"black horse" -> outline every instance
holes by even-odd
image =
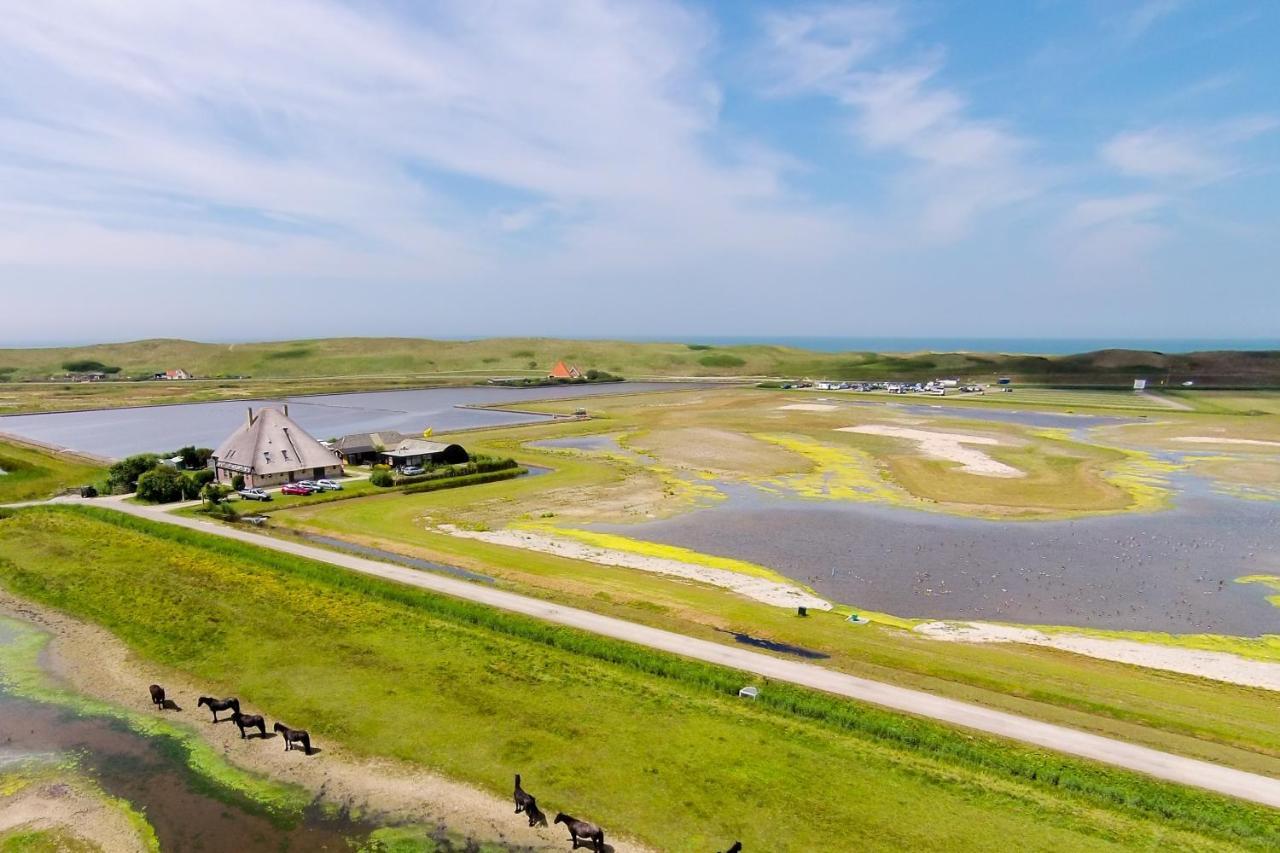
[[[240,705],[238,699],[233,697],[222,699],[216,699],[209,697],[200,697],[198,701],[198,706],[208,706],[213,714],[213,721],[218,722],[217,712],[230,709],[235,713],[240,713]]]
[[[166,696],[164,688],[156,684],[151,684],[149,688],[151,700],[156,707],[162,710],[165,708]]]
[[[294,748],[294,743],[300,743],[302,746],[306,755],[311,755],[312,749],[308,731],[297,729],[292,729],[277,721],[273,728],[274,731],[280,733],[285,743],[285,750],[288,751]]]
[[[261,715],[244,715],[237,710],[232,713],[231,719],[239,729],[241,734],[242,739],[247,738],[246,729],[258,728],[261,738],[266,738],[266,731],[264,719]]]
[[[596,853],[604,853],[605,848],[604,833],[600,827],[590,822],[577,819],[564,813],[558,813],[554,822],[558,824],[562,823],[566,824],[571,836],[572,850],[576,850],[580,847],[588,847]]]
[[[536,799],[530,796],[526,806],[525,811],[528,817],[528,825],[532,827],[539,826],[544,827],[548,826],[545,814],[540,811],[536,803]]]
[[[736,841],[723,853],[741,853],[742,845],[740,841]]]
[[[515,774],[514,789],[514,801],[516,814],[523,812],[530,803],[534,802],[534,797],[523,790],[521,783],[521,778],[520,774]]]

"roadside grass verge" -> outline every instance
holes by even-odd
[[[89,484],[101,478],[105,472],[102,467],[70,456],[57,454],[24,445],[0,441],[0,477],[0,503],[6,503],[45,499],[68,488]]]
[[[1016,837],[1022,849],[1266,849],[1280,843],[1280,817],[1265,809],[776,683],[765,683],[758,703],[736,699],[742,674],[235,542],[101,510],[42,506],[0,519],[0,580],[14,592],[107,627],[143,657],[193,673],[359,752],[415,761],[496,792],[507,792],[511,771],[538,780],[540,802],[582,814],[668,850],[704,850],[728,837],[741,837],[749,849],[826,849],[837,830],[868,849],[973,848]]]

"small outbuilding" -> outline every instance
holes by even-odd
[[[470,458],[466,450],[460,445],[434,441],[418,438],[406,438],[381,454],[381,461],[394,467],[440,465],[450,465],[468,462]]]
[[[549,379],[558,380],[573,380],[582,378],[584,375],[576,366],[567,364],[562,360],[556,362],[548,376]]]
[[[227,484],[238,474],[243,476],[246,487],[254,488],[280,485],[298,480],[340,477],[343,473],[342,462],[337,452],[327,447],[311,436],[288,416],[288,406],[282,409],[262,408],[256,412],[250,407],[246,422],[223,442],[212,454],[209,462],[219,483]]]
[[[394,430],[381,430],[383,431],[352,434],[343,436],[334,443],[334,448],[340,455],[345,463],[355,465],[375,464],[382,461],[382,455],[389,449],[393,448],[410,436]]]

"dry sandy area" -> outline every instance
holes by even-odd
[[[148,848],[125,814],[99,798],[61,781],[42,784],[34,784],[10,796],[0,799],[0,834],[16,831],[59,830],[67,835],[89,842],[110,853],[146,853]]]
[[[621,550],[604,548],[564,538],[537,532],[520,530],[476,531],[464,530],[448,524],[439,525],[437,529],[450,535],[605,565],[628,568],[697,581],[728,589],[745,597],[771,605],[789,608],[803,606],[817,610],[831,610],[830,603],[794,586],[733,571],[708,567],[672,559],[649,556]]]
[[[1226,444],[1271,447],[1280,448],[1280,441],[1272,441],[1252,439],[1206,436],[1181,436],[1171,439],[1178,442],[1208,444]]]
[[[967,445],[1001,446],[1002,442],[992,437],[955,433],[946,433],[885,425],[870,424],[857,426],[838,428],[837,431],[899,438],[915,442],[926,457],[959,463],[961,471],[980,476],[1010,478],[1024,477],[1026,473],[994,459],[982,451]]]
[[[771,444],[734,431],[703,427],[681,427],[655,430],[635,435],[627,441],[629,446],[664,463],[678,468],[712,472],[727,476],[772,476],[804,470],[808,463],[803,457]]]
[[[794,404],[788,404],[777,408],[781,411],[827,412],[836,411],[839,407],[835,405],[825,404],[796,403]]]
[[[1229,683],[1280,691],[1280,664],[1254,660],[1230,653],[1182,648],[1150,643],[1068,634],[1047,634],[1033,629],[978,622],[931,622],[916,626],[915,631],[933,639],[974,643],[1011,642],[1050,647],[1092,657],[1140,666],[1192,675]]]
[[[471,786],[403,763],[362,758],[325,739],[323,732],[311,732],[322,752],[308,758],[297,751],[286,752],[278,743],[246,743],[233,725],[211,725],[209,714],[194,701],[206,689],[173,671],[165,671],[136,660],[122,643],[108,632],[0,592],[0,612],[35,624],[53,635],[48,658],[52,672],[81,694],[145,713],[163,713],[168,721],[187,727],[209,742],[232,764],[253,772],[306,788],[321,802],[344,806],[379,819],[446,825],[450,830],[483,840],[499,840],[540,850],[563,850],[567,834],[562,827],[528,828],[522,815],[515,815],[510,801]],[[159,682],[183,709],[182,713],[153,711],[145,686]],[[620,853],[650,849],[610,834],[610,841]],[[269,715],[269,709],[253,708],[253,712]],[[545,811],[552,811],[554,804],[540,803]]]

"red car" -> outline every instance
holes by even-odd
[[[298,484],[287,484],[281,488],[281,494],[286,495],[299,495],[304,496],[312,494],[313,490],[306,486]]]

